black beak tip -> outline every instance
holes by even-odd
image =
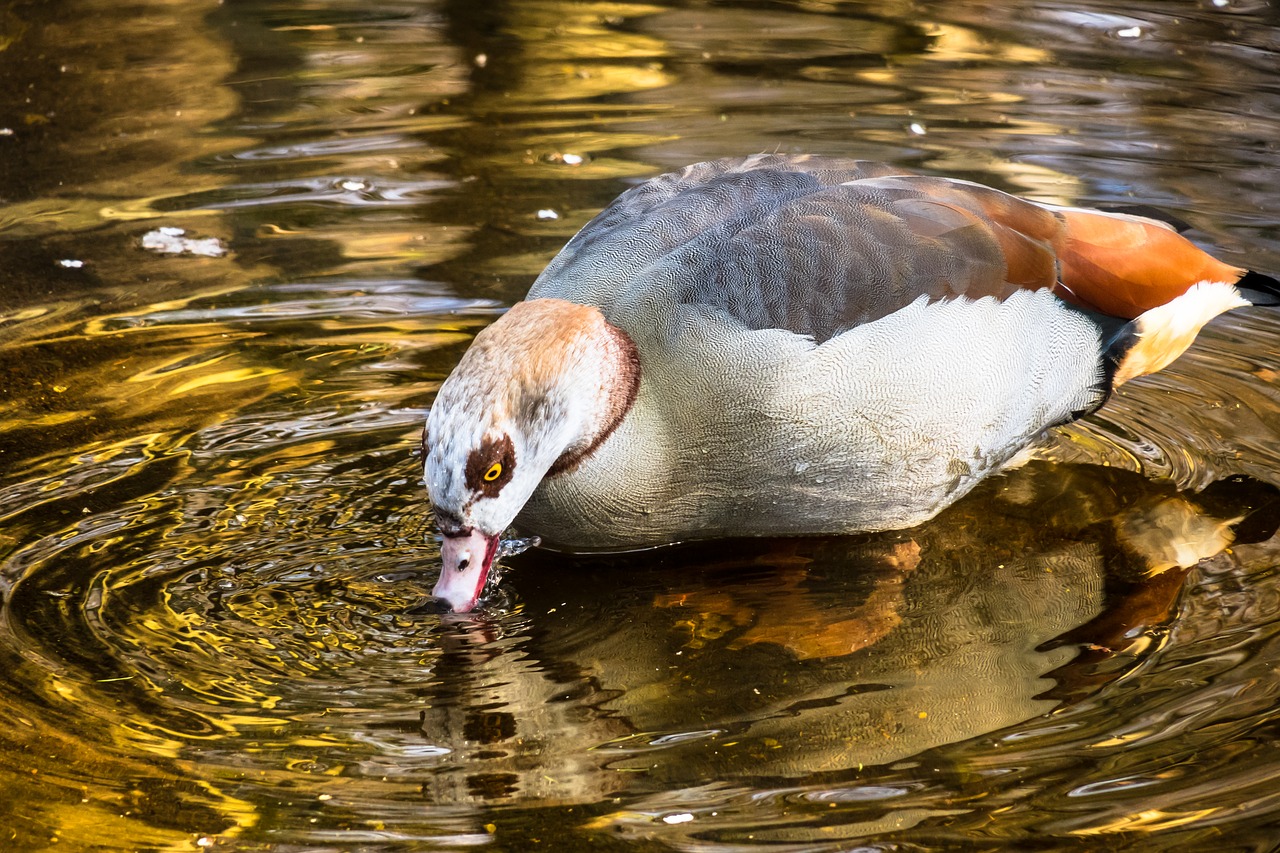
[[[442,615],[452,612],[452,607],[450,603],[444,599],[434,596],[430,596],[420,603],[406,610],[405,613],[412,616],[433,615]]]

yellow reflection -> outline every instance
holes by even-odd
[[[1071,835],[1088,836],[1122,832],[1141,831],[1152,832],[1184,826],[1201,820],[1218,812],[1218,808],[1208,808],[1185,812],[1168,812],[1158,809],[1145,810],[1131,815],[1127,815],[1096,827],[1072,830]]]
[[[387,229],[386,223],[380,222],[376,228],[364,230],[346,218],[330,226],[318,225],[307,230],[309,239],[329,241],[340,248],[344,261],[334,269],[340,269],[344,275],[356,277],[366,274],[375,278],[385,275],[389,260],[408,265],[427,265],[441,263],[457,258],[470,249],[470,240],[476,230],[471,227],[455,225],[445,226],[426,224],[407,225],[401,230]],[[280,236],[286,238],[294,236],[286,232],[277,231],[262,237]]]
[[[107,850],[131,850],[150,849],[192,851],[190,833],[152,826],[131,816],[126,806],[116,802],[74,803],[46,803],[42,809],[41,822],[49,827],[47,839],[50,849]]]
[[[192,379],[172,390],[171,395],[180,395],[196,389],[203,388],[211,385],[234,384],[275,375],[283,372],[282,368],[255,367],[234,369]]]
[[[1154,733],[1150,730],[1143,730],[1114,736],[1104,739],[1092,744],[1086,744],[1087,748],[1107,748],[1121,746],[1132,743],[1147,737]]]
[[[588,57],[613,56],[646,56],[665,51],[665,46],[661,41],[639,34],[620,31],[609,25],[622,20],[660,14],[669,11],[660,6],[622,3],[597,2],[576,4],[550,3],[525,3],[512,10],[518,15],[507,31],[524,41],[550,43],[552,51],[558,46],[566,50],[575,50],[564,42],[578,43],[577,53],[542,53],[556,59],[572,55]],[[624,54],[607,53],[596,47],[602,39],[611,47],[628,51]]]
[[[93,200],[54,198],[43,198],[9,205],[0,209],[0,230],[10,239],[36,236],[55,231],[79,231],[101,226],[102,222],[99,213],[100,204]]]
[[[198,359],[194,358],[189,354],[181,354],[158,364],[151,365],[124,380],[131,383],[150,382],[158,379],[205,368],[218,363],[232,356],[232,352],[217,353]]]
[[[37,416],[27,421],[28,424],[42,426],[55,426],[68,423],[73,423],[79,421],[82,417],[82,413],[75,411],[69,411],[67,412],[58,412]]]
[[[925,55],[929,59],[947,61],[997,60],[1023,64],[1042,64],[1052,61],[1052,54],[1047,51],[1025,45],[1006,42],[994,42],[970,29],[950,24],[932,23],[925,25],[925,32],[932,37],[933,41]]]
[[[531,66],[527,72],[528,91],[540,104],[560,100],[580,100],[615,94],[633,93],[662,88],[673,84],[676,80],[674,75],[654,66],[611,65],[607,66],[593,64],[582,66],[566,64],[553,66]]]
[[[110,220],[128,222],[171,217],[170,213],[157,204],[179,196],[174,193],[123,200],[112,205],[99,207],[95,210],[96,218],[103,220]],[[183,209],[181,217],[185,220],[197,217],[221,216],[223,212],[218,208],[199,209]],[[208,193],[215,192],[220,189],[220,185],[210,185],[184,188],[182,195]],[[186,260],[194,263],[205,259],[192,257]]]

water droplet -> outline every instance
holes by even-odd
[[[535,536],[525,538],[517,538],[505,539],[501,541],[495,555],[495,559],[514,556],[522,553],[541,544],[541,537]]]

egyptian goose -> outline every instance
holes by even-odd
[[[1035,203],[968,181],[917,175],[886,164],[805,156],[763,155],[703,163],[657,177],[626,192],[581,230],[539,276],[525,299],[480,333],[438,392],[424,435],[425,478],[441,535],[443,568],[433,593],[459,613],[472,609],[482,593],[502,532],[511,524],[572,550],[625,549],[699,538],[849,533],[904,528],[926,521],[1006,463],[1047,429],[1091,413],[1123,382],[1161,369],[1185,351],[1205,323],[1223,311],[1248,304],[1235,285],[1276,292],[1276,280],[1219,262],[1152,217]]]

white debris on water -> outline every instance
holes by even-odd
[[[84,267],[85,263],[83,260],[75,259],[61,259],[56,262],[58,266],[68,269],[80,269]]]
[[[162,254],[187,254],[208,257],[220,257],[228,253],[225,245],[217,238],[193,238],[185,236],[185,230],[177,227],[161,227],[143,235],[141,242],[142,248]]]
[[[541,209],[537,211],[537,218],[540,220],[555,220],[559,219],[559,214],[553,209]]]

